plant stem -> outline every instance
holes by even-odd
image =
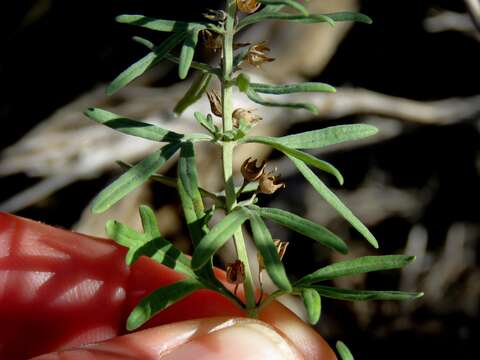
[[[226,6],[227,18],[225,24],[225,28],[223,44],[222,85],[222,98],[223,130],[224,132],[232,130],[233,126],[232,118],[233,108],[233,89],[231,81],[233,69],[233,39],[235,30],[234,27],[236,12],[236,0],[227,0],[227,8]],[[255,316],[256,312],[255,310],[256,302],[252,278],[245,243],[241,227],[234,233],[234,238],[238,259],[243,262],[245,270],[244,292],[245,292],[247,311],[250,316]],[[233,179],[233,152],[236,144],[232,141],[228,141],[222,143],[222,152],[223,172],[225,184],[226,204],[226,209],[227,213],[231,211],[236,204],[236,196],[235,187]]]

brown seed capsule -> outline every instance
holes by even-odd
[[[238,285],[239,284],[243,283],[245,278],[245,270],[243,262],[239,260],[236,260],[235,262],[228,265],[226,271],[226,278],[229,283]]]
[[[271,62],[275,60],[276,59],[268,57],[265,53],[271,50],[266,46],[266,42],[262,42],[253,45],[249,49],[245,59],[249,64],[258,68],[264,63],[267,62]]]
[[[253,159],[249,156],[243,163],[241,167],[241,171],[242,175],[247,182],[251,182],[259,180],[264,174],[266,163],[265,161],[261,161],[260,166],[257,166],[257,159]]]
[[[279,239],[274,239],[274,243],[278,253],[280,260],[282,260],[287,248],[289,244],[289,242],[283,241]],[[265,267],[264,260],[260,253],[257,252],[257,258],[259,265],[259,271],[261,271],[266,268]]]
[[[222,48],[223,44],[223,40],[221,36],[219,34],[213,33],[208,30],[204,30],[203,32],[203,36],[205,47],[212,50],[216,51]]]
[[[258,115],[253,113],[253,111],[240,108],[239,108],[234,111],[232,115],[233,119],[233,126],[237,128],[238,128],[240,124],[240,120],[243,119],[248,125],[253,126],[257,124],[258,122],[262,120],[262,119],[263,118]]]
[[[272,194],[281,188],[285,188],[285,183],[281,182],[280,181],[280,176],[278,175],[274,175],[274,172],[270,172],[268,173],[263,174],[259,180],[259,184],[258,191],[259,193],[268,194]]]
[[[255,0],[237,0],[237,8],[242,12],[249,14],[253,13],[258,10],[261,5],[260,3],[259,3]]]
[[[221,101],[219,96],[214,90],[210,90],[206,92],[210,103],[211,110],[213,114],[219,117],[222,117],[222,110]]]

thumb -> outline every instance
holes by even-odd
[[[35,358],[35,360],[51,360],[55,359],[70,360],[82,358],[106,359],[110,360],[117,359],[168,359],[182,360],[193,359],[197,360],[244,359],[303,359],[302,355],[291,342],[269,325],[261,321],[242,318],[208,318],[165,325],[112,339],[108,341],[80,348],[45,355]]]

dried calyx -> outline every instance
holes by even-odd
[[[238,10],[244,13],[250,14],[253,13],[258,10],[261,5],[260,3],[255,0],[238,0],[236,1]]]
[[[257,164],[258,160],[257,159],[253,159],[249,156],[243,163],[241,167],[241,172],[245,182],[253,182],[259,180],[265,173],[266,162],[262,161],[258,167]]]
[[[249,49],[245,59],[249,64],[258,68],[264,63],[274,61],[275,59],[270,57],[265,54],[270,51],[270,48],[267,46],[265,41],[263,42],[252,45]]]
[[[229,283],[237,285],[243,283],[245,279],[245,270],[243,262],[239,260],[236,260],[236,261],[228,265],[227,264],[226,273],[226,278]]]
[[[210,90],[208,91],[207,92],[207,96],[209,100],[212,113],[218,117],[222,117],[223,114],[221,101],[219,96],[214,90]]]
[[[259,180],[259,184],[257,192],[259,193],[266,194],[272,194],[276,192],[278,190],[286,187],[285,183],[281,182],[280,179],[280,175],[277,175],[273,172],[268,172],[270,173],[265,173],[261,176]]]
[[[241,125],[241,120],[243,120],[245,124],[251,127],[255,126],[258,122],[262,120],[262,117],[261,117],[253,112],[253,110],[248,110],[240,108],[239,108],[234,111],[232,115],[233,121],[233,126],[237,128]]]
[[[212,32],[208,30],[204,30],[203,33],[203,38],[205,47],[214,51],[216,51],[222,49],[223,43],[223,41],[222,36],[216,33],[212,33]]]

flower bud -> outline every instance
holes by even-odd
[[[258,10],[261,4],[256,1],[258,0],[238,0],[236,1],[238,10],[245,13],[249,14],[253,13]]]
[[[236,260],[235,262],[228,265],[226,271],[226,278],[229,283],[238,285],[239,284],[243,283],[245,278],[245,270],[243,262],[239,260]]]
[[[266,42],[261,42],[263,43],[259,43],[255,44],[249,48],[248,52],[245,59],[249,64],[258,68],[264,63],[267,62],[271,62],[275,60],[276,59],[268,57],[265,53],[271,50],[266,46]]]
[[[253,126],[257,124],[258,122],[262,120],[262,117],[253,113],[253,111],[248,110],[240,108],[239,108],[234,111],[232,115],[233,119],[233,126],[237,128],[238,128],[240,124],[240,120],[243,119],[249,126]]]
[[[269,172],[264,174],[260,177],[258,191],[259,193],[268,194],[272,194],[281,188],[285,188],[285,183],[281,182],[280,181],[280,176],[278,175],[274,175],[274,173],[273,172]]]
[[[212,113],[217,116],[221,118],[223,114],[222,111],[221,101],[219,96],[214,90],[211,90],[207,91],[207,96],[209,100]]]
[[[243,163],[241,167],[241,171],[242,175],[247,182],[251,182],[259,180],[264,174],[266,164],[265,160],[261,162],[260,166],[257,167],[257,159],[253,159],[249,156]]]

